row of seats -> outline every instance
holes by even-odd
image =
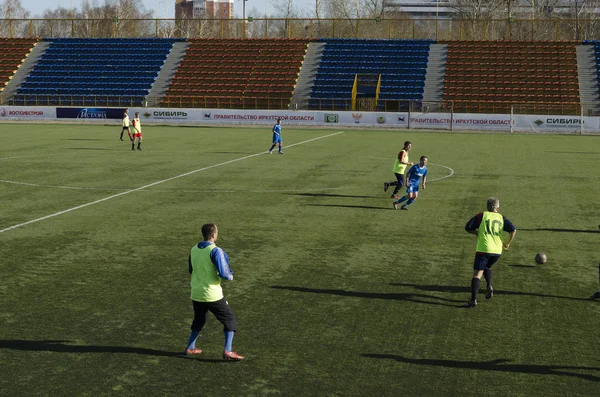
[[[31,51],[38,41],[35,39],[0,39],[0,91],[2,91],[19,67],[23,61]]]
[[[379,97],[382,101],[386,99],[395,100],[418,100],[422,98],[430,45],[433,41],[423,40],[369,40],[347,39],[321,39],[325,44],[308,104],[310,109],[347,109],[352,99],[352,91],[356,74],[371,75],[381,75],[381,81]],[[373,84],[378,80],[374,77]]]
[[[222,97],[237,97],[228,102],[227,107],[247,106],[239,97],[252,97],[256,99],[250,103],[258,104],[258,98],[266,99],[273,98],[278,99],[280,104],[289,104],[308,44],[308,40],[264,40],[191,40],[185,56],[170,84],[163,104],[169,106],[180,98],[185,98],[186,103],[195,102],[195,98],[203,98],[207,100]]]
[[[482,100],[511,101],[519,101],[530,100],[547,102],[560,101],[579,101],[579,91],[576,50],[574,43],[492,42],[449,42],[448,47],[448,55],[446,61],[446,72],[442,100],[478,101]]]
[[[584,40],[584,45],[588,45],[593,47],[596,55],[595,60],[596,65],[597,79],[600,86],[600,41],[594,40],[586,40],[585,42]]]
[[[25,100],[30,100],[32,96],[37,95],[55,99],[70,95],[79,104],[86,98],[114,98],[117,102],[121,96],[130,102],[147,96],[171,49],[175,40],[165,39],[54,39],[17,92],[17,95],[24,95]]]
[[[12,105],[31,106],[81,106],[144,106],[144,97],[136,96],[124,96],[88,95],[27,95],[17,94],[11,98],[9,103]]]

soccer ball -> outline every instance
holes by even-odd
[[[545,253],[541,252],[540,252],[536,254],[535,258],[535,262],[538,264],[545,264],[547,261],[547,256]]]

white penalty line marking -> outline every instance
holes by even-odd
[[[51,218],[67,213],[112,199],[152,187],[160,184],[207,170],[258,156],[267,154],[268,152],[264,152],[257,153],[239,158],[220,163],[205,167],[182,174],[159,181],[155,182],[133,189],[132,189],[116,194],[88,203],[55,213],[19,224],[0,230],[0,233],[2,233]],[[286,146],[287,148],[334,136],[344,133],[344,131],[340,131],[335,133],[314,138]]]

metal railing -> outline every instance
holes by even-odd
[[[176,38],[297,38],[310,39],[322,37],[331,38],[425,39],[444,40],[571,40],[600,39],[600,20],[536,19],[490,19],[486,20],[383,18],[318,19],[314,18],[300,19],[260,18],[233,19],[115,19],[0,19],[0,37],[9,38],[115,38],[119,37],[136,38]]]
[[[232,109],[251,110],[303,110],[377,112],[451,113],[520,114],[551,115],[573,115],[596,116],[600,115],[600,104],[572,102],[531,102],[491,101],[448,101],[430,102],[415,100],[379,100],[377,108],[373,106],[372,101],[365,102],[357,101],[353,109],[352,99],[319,99],[303,98],[299,99],[258,97],[234,97],[218,96],[208,97],[186,96],[155,97],[107,96],[55,95],[57,96],[27,94],[8,97],[0,96],[0,106],[73,106],[96,107],[133,107],[166,108]]]

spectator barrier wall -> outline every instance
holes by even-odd
[[[140,112],[142,124],[167,124],[258,125],[271,126],[280,117],[284,126],[372,127],[399,129],[416,129],[493,131],[514,132],[569,133],[579,134],[600,132],[600,118],[584,116],[515,115],[489,114],[412,113],[366,112],[304,111],[200,109],[129,108],[130,118],[136,112]],[[0,107],[0,122],[21,120],[26,121],[97,122],[119,126],[123,108],[16,107]]]

